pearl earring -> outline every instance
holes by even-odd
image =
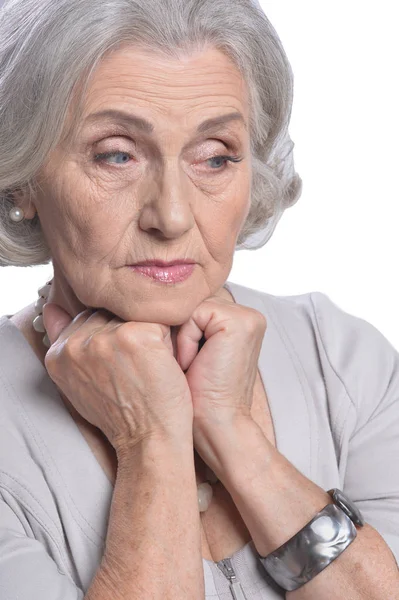
[[[24,213],[24,212],[21,208],[14,206],[9,212],[9,216],[12,221],[17,223],[21,221],[25,218]]]

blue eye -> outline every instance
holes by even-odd
[[[210,161],[215,161],[220,160],[224,163],[220,166],[226,166],[228,161],[236,163],[240,162],[244,159],[234,156],[226,156],[220,155],[222,156],[215,156],[207,160]],[[213,170],[225,170],[220,168],[212,169]]]
[[[124,156],[129,158],[121,162],[113,163],[116,164],[124,164],[128,163],[130,158],[134,158],[128,152],[115,150],[105,153],[99,154],[94,156],[93,160],[97,163],[104,163],[110,158],[119,155]],[[218,155],[210,158],[204,162],[217,161],[222,161],[222,164],[210,170],[220,172],[224,171],[227,165],[227,162],[238,163],[244,159],[237,156]]]
[[[109,152],[100,154],[94,156],[94,161],[97,162],[105,162],[107,159],[116,155],[123,155],[126,157],[133,158],[128,152],[122,151],[113,151]],[[115,164],[124,164],[128,162],[128,160],[124,160],[121,162]]]

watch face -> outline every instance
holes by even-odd
[[[363,517],[361,513],[354,503],[339,489],[335,488],[335,489],[329,491],[336,505],[340,507],[351,519],[355,524],[359,526],[363,526],[365,522]]]

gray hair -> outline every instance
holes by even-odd
[[[74,135],[72,127],[65,133],[65,124],[70,113],[75,125],[90,78],[103,57],[123,44],[131,43],[148,50],[163,53],[166,57],[179,58],[182,52],[199,49],[209,44],[223,52],[236,64],[248,87],[250,106],[250,143],[252,166],[251,204],[248,216],[238,236],[236,249],[257,249],[267,243],[284,211],[298,200],[302,191],[302,180],[295,171],[293,157],[293,143],[288,133],[293,101],[293,73],[278,35],[256,0],[121,0],[109,0],[100,3],[96,0],[6,0],[0,14],[0,266],[30,266],[49,263],[52,257],[37,214],[16,224],[9,217],[8,212],[14,205],[12,193],[20,188],[28,190],[31,199],[37,191],[36,178],[50,152],[60,143],[70,142]],[[254,246],[247,242],[250,236],[260,232],[264,235]]]

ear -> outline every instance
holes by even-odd
[[[33,219],[37,211],[34,203],[32,199],[32,195],[28,188],[15,188],[11,193],[11,198],[16,206],[24,211],[24,215],[26,219]]]

